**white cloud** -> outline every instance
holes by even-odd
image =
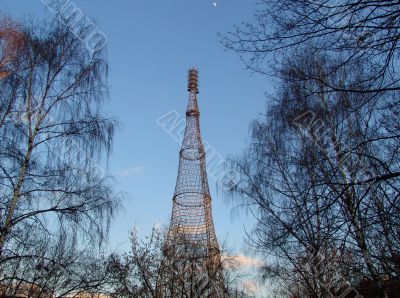
[[[246,280],[242,282],[242,284],[245,289],[253,294],[255,294],[259,292],[259,287],[254,281],[250,280]]]
[[[226,255],[222,256],[222,258],[225,262],[225,266],[229,268],[233,268],[234,267],[238,268],[249,267],[253,267],[257,268],[262,266],[264,264],[258,259],[241,254],[236,254],[238,255]]]
[[[127,177],[125,176],[134,175],[138,175],[143,174],[144,170],[144,167],[139,165],[140,166],[134,166],[130,168],[123,170],[117,174],[119,175],[117,176]]]

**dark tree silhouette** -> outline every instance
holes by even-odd
[[[274,256],[272,264],[263,272],[279,281],[284,294],[294,297],[321,297],[345,291],[348,283],[355,285],[368,284],[382,297],[388,294],[388,285],[399,282],[399,224],[399,179],[400,175],[399,152],[400,136],[398,92],[400,88],[398,67],[399,61],[399,2],[389,1],[261,0],[258,5],[255,23],[246,23],[221,37],[222,44],[238,54],[249,70],[275,77],[278,89],[267,110],[265,119],[255,120],[252,126],[252,142],[243,157],[233,160],[232,164],[242,175],[242,182],[230,189],[230,194],[243,200],[258,222],[249,241],[266,255]]]
[[[295,57],[282,66],[280,74],[281,78],[276,96],[272,98],[265,117],[254,121],[252,125],[251,143],[243,156],[232,160],[230,165],[241,174],[241,182],[230,189],[229,194],[237,198],[257,220],[254,229],[249,235],[249,242],[266,257],[266,266],[263,271],[266,277],[274,278],[280,285],[280,295],[292,297],[328,297],[342,293],[364,280],[372,280],[382,297],[386,291],[385,286],[387,280],[398,280],[400,276],[399,263],[400,248],[399,175],[400,171],[399,148],[400,140],[397,98],[388,92],[373,96],[369,93],[362,93],[330,90],[321,80],[337,86],[346,85],[348,81],[369,82],[364,79],[363,66],[350,70],[342,68],[340,72],[329,73],[330,65],[339,62],[324,55],[309,56],[307,51],[301,57]],[[298,79],[302,76],[322,78],[318,80]]]
[[[102,105],[107,97],[107,62],[104,51],[88,52],[83,43],[62,23],[54,21],[43,25],[18,26],[18,35],[23,40],[8,66],[11,70],[0,82],[0,157],[0,283],[17,292],[19,283],[26,283],[34,285],[56,295],[71,291],[78,291],[100,283],[101,270],[96,273],[90,271],[91,266],[96,267],[95,255],[107,237],[110,222],[119,206],[119,196],[115,195],[110,178],[102,170],[104,153],[109,154],[116,122],[102,113]]]
[[[242,285],[243,276],[238,267],[238,263],[234,257],[226,256],[218,263],[216,268],[213,268],[210,277],[205,279],[203,275],[195,274],[198,272],[195,267],[204,260],[198,257],[195,246],[187,239],[182,239],[178,248],[182,250],[182,244],[187,243],[186,249],[188,253],[187,256],[193,255],[191,258],[183,258],[177,253],[170,249],[166,252],[165,247],[166,240],[165,233],[154,228],[152,232],[143,242],[139,239],[135,232],[131,232],[131,251],[122,255],[118,255],[114,254],[111,258],[109,263],[113,277],[112,290],[112,297],[151,297],[155,298],[168,297],[220,297],[209,290],[215,288],[213,282],[220,283],[216,278],[221,278],[220,272],[223,272],[223,280],[224,290],[228,297],[251,297]]]
[[[255,15],[256,19],[254,23],[245,23],[241,26],[236,27],[222,38],[224,45],[238,54],[249,69],[258,72],[278,75],[274,70],[275,65],[269,62],[275,57],[279,67],[280,62],[284,61],[294,52],[301,53],[307,50],[309,55],[314,55],[306,45],[311,43],[320,51],[326,52],[330,55],[339,55],[343,57],[338,63],[329,65],[328,72],[333,73],[344,67],[350,68],[361,63],[369,70],[364,79],[372,83],[368,87],[357,81],[348,81],[344,84],[335,84],[318,76],[307,78],[324,84],[328,90],[345,90],[355,92],[364,92],[391,91],[400,89],[400,77],[397,71],[399,61],[400,15],[399,2],[387,0],[379,1],[351,0],[261,0],[258,5],[258,9]]]

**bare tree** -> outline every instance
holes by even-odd
[[[329,66],[328,72],[333,73],[344,67],[349,67],[362,63],[369,71],[364,78],[372,83],[368,86],[360,84],[356,81],[348,81],[344,84],[335,84],[320,77],[310,77],[306,79],[319,81],[325,85],[328,90],[343,90],[355,92],[366,92],[391,91],[400,89],[398,67],[399,60],[400,16],[399,2],[394,1],[338,0],[260,0],[258,6],[255,23],[246,23],[240,27],[239,26],[222,38],[223,43],[238,54],[249,69],[257,72],[280,75],[273,70],[274,65],[269,63],[273,57],[277,59],[278,65],[290,57],[291,52],[301,53],[306,50],[309,44],[314,44],[318,51],[323,51],[330,55],[341,55],[343,59]]]
[[[23,42],[18,44],[18,55],[13,56],[13,63],[19,66],[0,81],[0,139],[0,279],[13,287],[20,282],[34,284],[56,295],[80,287],[86,289],[97,278],[89,270],[97,261],[89,265],[88,254],[94,255],[107,237],[109,225],[119,205],[119,197],[114,194],[110,178],[102,170],[104,153],[110,153],[115,121],[102,113],[102,106],[107,96],[107,64],[104,51],[90,53],[68,27],[57,21],[40,25],[18,26],[18,36],[23,36]]]
[[[385,280],[398,280],[399,228],[399,196],[398,179],[400,175],[398,158],[399,134],[397,93],[400,87],[397,69],[399,53],[399,4],[393,1],[304,1],[296,0],[264,1],[259,3],[255,24],[247,23],[221,38],[224,45],[238,54],[249,70],[276,77],[280,90],[267,113],[268,119],[254,122],[253,141],[246,155],[236,164],[245,179],[231,192],[248,200],[249,206],[258,220],[252,239],[255,245],[275,254],[277,264],[266,270],[285,284],[283,288],[294,296],[325,296],[327,291],[343,289],[346,277],[353,284],[371,278],[379,294],[384,295],[388,293]],[[345,277],[335,281],[334,276]],[[347,268],[343,273],[338,268]],[[301,262],[305,257],[307,265]]]
[[[229,193],[247,207],[256,220],[256,225],[249,237],[249,243],[264,254],[267,259],[263,273],[281,283],[281,295],[292,297],[328,297],[350,290],[357,290],[356,285],[365,279],[372,280],[380,296],[387,294],[385,280],[398,280],[400,273],[398,269],[400,218],[399,207],[399,142],[397,108],[396,99],[389,93],[372,94],[342,91],[332,92],[322,81],[339,86],[355,81],[371,84],[364,76],[362,64],[352,70],[344,68],[333,74],[329,72],[330,64],[338,62],[325,55],[308,56],[307,52],[288,61],[280,70],[281,79],[276,96],[267,110],[266,117],[255,121],[252,126],[252,140],[248,149],[241,158],[233,159],[231,164],[242,176],[240,183],[230,189]],[[298,79],[302,77],[318,77],[320,80]]]
[[[170,250],[165,251],[165,236],[163,232],[154,228],[151,235],[141,242],[134,231],[131,235],[131,251],[125,254],[112,256],[110,265],[114,274],[114,289],[113,296],[119,297],[221,297],[217,294],[209,290],[215,288],[212,283],[218,278],[223,278],[225,287],[223,295],[228,294],[228,297],[251,297],[248,293],[241,285],[241,276],[238,272],[238,268],[235,259],[231,257],[225,257],[219,264],[218,268],[214,268],[210,276],[206,279],[202,276],[196,275],[196,267],[199,261],[194,246],[189,243],[185,248],[193,253],[193,258],[186,258],[182,259],[178,254],[172,255],[174,252]],[[217,274],[221,272],[221,267],[224,274],[222,277]]]
[[[33,234],[29,240],[30,246],[19,247],[14,249],[20,254],[11,256],[2,261],[2,272],[5,273],[0,280],[1,290],[1,295],[6,296],[18,297],[22,294],[31,297],[75,297],[83,293],[102,293],[109,283],[110,275],[108,270],[107,263],[103,256],[89,249],[83,249],[79,247],[68,238],[67,235],[59,235],[59,241],[55,242],[54,237],[50,237],[46,235]]]

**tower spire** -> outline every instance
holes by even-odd
[[[190,268],[196,268],[196,276],[202,276],[206,279],[213,279],[213,289],[208,290],[210,297],[224,297],[223,292],[221,260],[219,246],[216,236],[212,216],[211,197],[209,189],[206,168],[206,156],[201,136],[199,119],[200,115],[197,101],[198,87],[198,70],[192,67],[188,72],[188,82],[189,100],[186,112],[186,125],[184,137],[179,155],[179,164],[177,180],[174,194],[171,221],[166,241],[165,249],[167,253],[172,249],[178,258],[195,261],[196,266]]]
[[[198,72],[197,68],[190,68],[188,72],[188,90],[189,92],[193,92],[197,94],[199,93],[198,86]]]

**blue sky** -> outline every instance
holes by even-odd
[[[122,124],[115,137],[114,147],[109,162],[109,172],[115,176],[116,190],[127,192],[127,198],[123,201],[125,210],[118,216],[112,227],[109,245],[111,249],[122,250],[128,248],[128,233],[135,225],[141,235],[148,233],[154,224],[168,224],[172,206],[172,199],[177,173],[179,144],[157,124],[157,119],[173,110],[184,115],[188,97],[186,89],[188,67],[195,66],[199,68],[200,76],[199,104],[201,113],[201,126],[203,137],[222,156],[240,154],[248,142],[249,122],[263,111],[265,104],[265,92],[270,91],[271,85],[267,78],[258,77],[243,70],[243,66],[236,55],[225,50],[218,40],[217,32],[223,33],[245,20],[251,20],[256,7],[255,1],[243,0],[223,0],[214,2],[210,0],[163,0],[147,1],[127,0],[111,1],[101,0],[93,1],[73,0],[75,4],[89,17],[97,22],[99,30],[106,34],[110,68],[111,101],[105,109]],[[217,194],[215,180],[208,178],[213,199],[213,214],[217,235],[220,241],[226,240],[230,247],[237,251],[243,247],[244,227],[251,229],[251,221],[245,215],[231,214],[231,206],[221,194]],[[40,0],[0,0],[0,8],[18,21],[31,17],[35,19],[51,18],[52,14]]]

